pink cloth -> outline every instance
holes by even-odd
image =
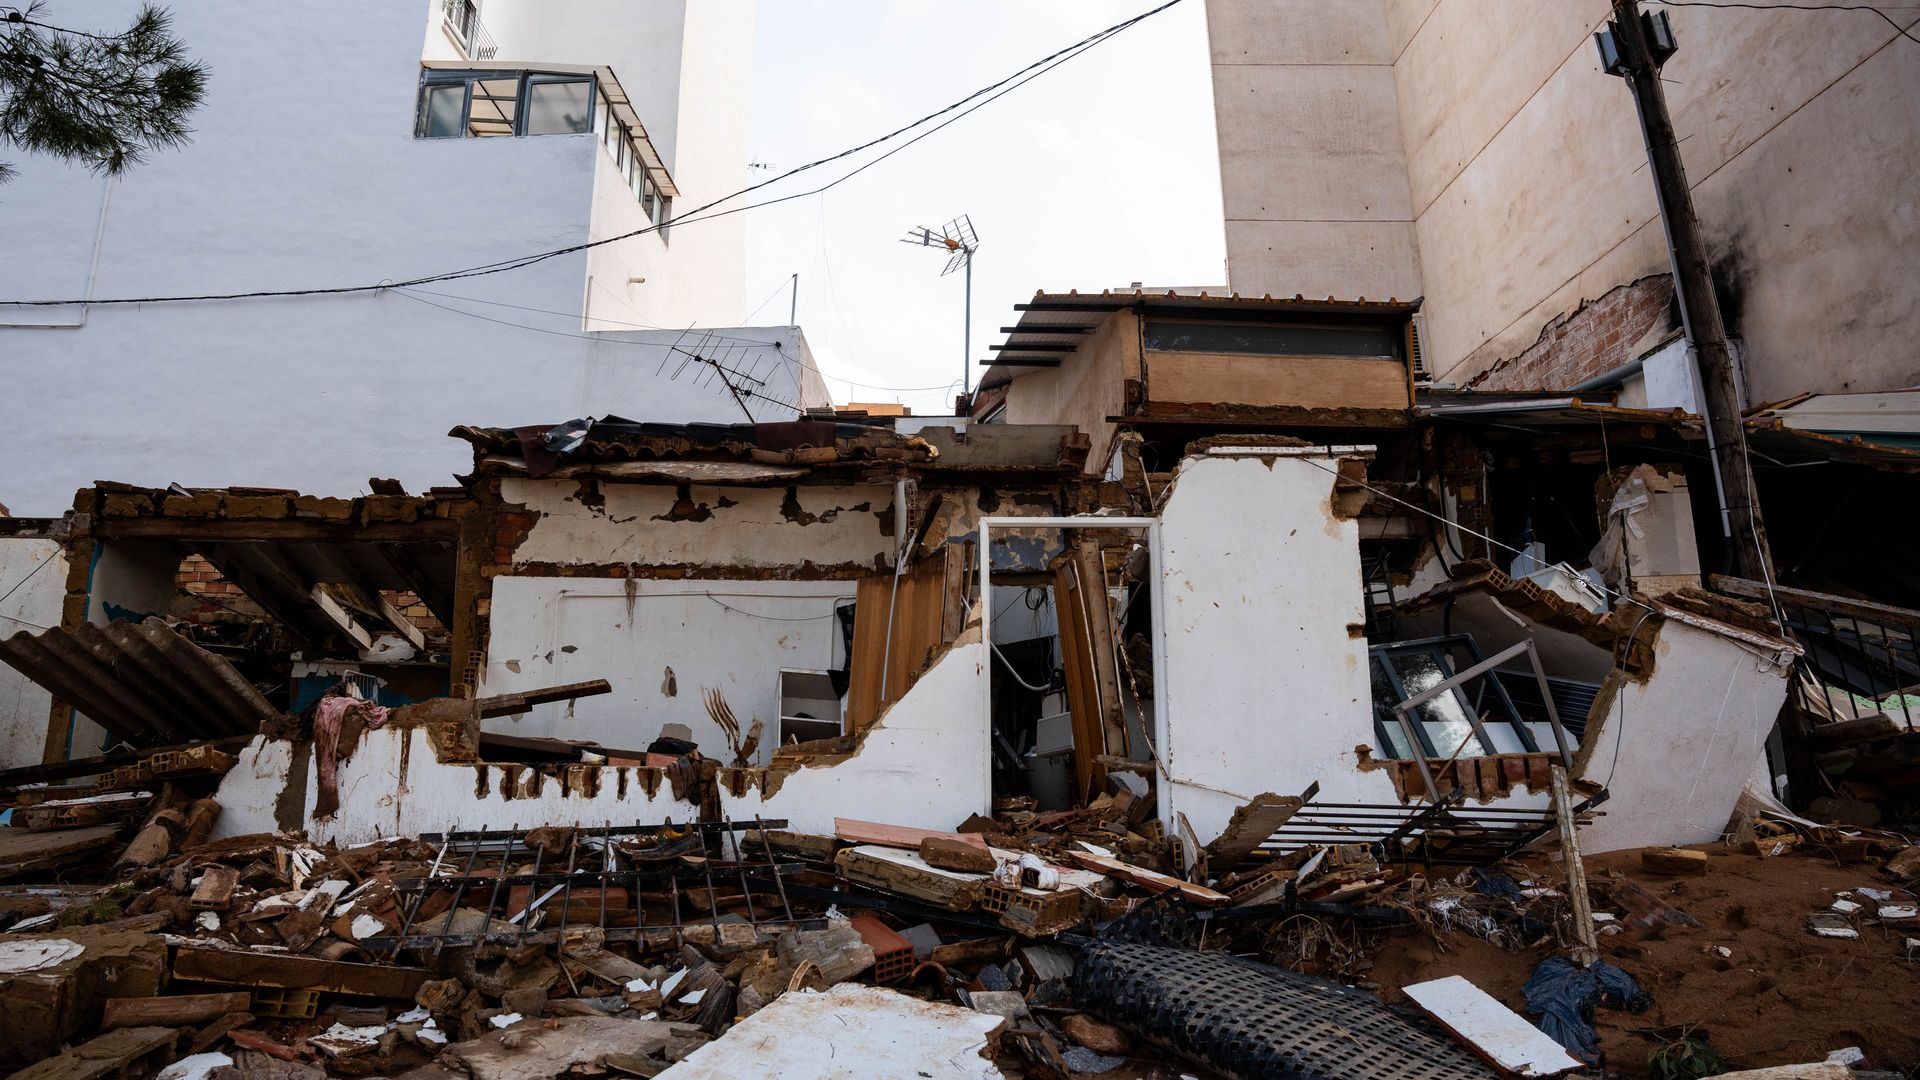
[[[350,716],[358,716],[367,728],[378,728],[388,720],[390,709],[375,703],[345,696],[331,696],[322,699],[317,706],[314,723],[314,736],[319,784],[314,810],[314,818],[330,817],[338,808],[337,780],[338,738],[345,720]]]

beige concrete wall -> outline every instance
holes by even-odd
[[[1920,383],[1920,363],[1902,331],[1920,316],[1920,49],[1871,12],[1811,12],[1668,8],[1681,48],[1664,70],[1664,83],[1701,220],[1727,296],[1730,328],[1742,342],[1753,399],[1778,398],[1804,390],[1867,390]],[[1618,286],[1669,269],[1638,125],[1626,84],[1600,72],[1591,37],[1609,12],[1607,0],[1512,0],[1495,15],[1469,0],[1385,0],[1354,5],[1333,21],[1354,56],[1388,56],[1401,138],[1417,281],[1425,297],[1425,352],[1438,379],[1460,383],[1533,345],[1549,323]],[[1295,136],[1288,149],[1313,161],[1272,160],[1272,168],[1236,168],[1246,145],[1284,126],[1310,135],[1320,119],[1307,100],[1268,110],[1229,105],[1248,78],[1222,40],[1251,42],[1237,51],[1256,56],[1300,18],[1300,8],[1261,0],[1209,0],[1232,285],[1239,292],[1291,291],[1288,266],[1256,256],[1278,227],[1250,209],[1290,196],[1343,165],[1340,149]],[[1336,263],[1318,272],[1358,295],[1405,288],[1406,269],[1380,266],[1377,246],[1343,235],[1338,246],[1312,252]],[[1344,170],[1359,192],[1376,185],[1378,157]],[[1332,54],[1325,40],[1302,37],[1288,48],[1302,56]],[[1920,10],[1893,10],[1902,25],[1920,24]]]
[[[1207,4],[1230,282],[1241,294],[1407,300],[1419,294],[1405,156],[1399,128],[1385,0],[1234,0]]]
[[[1008,388],[1005,424],[1072,424],[1088,434],[1092,445],[1085,465],[1088,471],[1097,473],[1106,469],[1117,428],[1105,418],[1124,412],[1124,381],[1141,377],[1139,318],[1130,311],[1119,311],[1107,318],[1058,367],[1034,369],[1017,375]]]

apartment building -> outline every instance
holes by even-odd
[[[176,7],[175,30],[211,72],[191,143],[111,179],[42,156],[18,156],[19,176],[0,190],[0,300],[76,300],[57,306],[0,305],[0,416],[15,445],[0,499],[14,514],[59,514],[78,487],[104,476],[163,486],[263,485],[356,491],[377,475],[419,491],[469,464],[443,434],[456,423],[597,416],[725,422],[786,418],[827,399],[797,328],[728,329],[742,311],[743,224],[738,216],[663,228],[672,217],[744,186],[753,16],[752,0],[412,0],[287,7],[212,0]],[[499,272],[396,288],[337,292],[498,265],[548,251],[560,253]],[[71,13],[106,27],[131,17],[135,0],[112,0]],[[237,298],[137,304],[99,302],[202,295]]]
[[[1437,381],[1486,389],[1571,388],[1656,355],[1635,404],[1687,404],[1682,350],[1662,348],[1678,336],[1668,257],[1633,101],[1624,82],[1603,72],[1593,36],[1610,18],[1609,0],[1529,0],[1492,7],[1464,0],[1208,0],[1230,284],[1241,295],[1421,299],[1422,363]],[[1909,39],[1920,10],[1767,10],[1647,4],[1668,18],[1679,47],[1661,74],[1727,320],[1745,363],[1749,404],[1801,395],[1885,391],[1920,384],[1910,337],[1920,305],[1920,193],[1911,180],[1920,162],[1920,45]]]

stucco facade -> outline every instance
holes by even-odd
[[[1609,17],[1607,0],[1528,0],[1495,13],[1465,0],[1359,0],[1334,6],[1295,0],[1208,0],[1231,288],[1243,294],[1424,297],[1423,353],[1436,380],[1464,385],[1526,352],[1483,386],[1570,386],[1658,343],[1673,328],[1658,304],[1619,320],[1597,319],[1591,341],[1545,342],[1579,324],[1589,305],[1670,268],[1637,120],[1626,85],[1601,72],[1591,36]],[[1920,384],[1905,330],[1920,314],[1920,193],[1910,180],[1920,165],[1920,50],[1871,12],[1667,8],[1680,48],[1663,70],[1664,84],[1728,320],[1745,359],[1752,402],[1800,393],[1878,390]],[[1920,23],[1920,11],[1891,12],[1903,27]]]
[[[746,407],[758,419],[792,419],[790,403],[823,404],[827,397],[798,331],[785,327],[683,334],[683,327],[723,327],[739,314],[743,247],[737,217],[572,252],[508,273],[387,291],[167,304],[0,306],[0,418],[21,449],[0,484],[0,499],[17,514],[59,514],[92,479],[360,491],[369,476],[395,476],[414,490],[444,482],[467,461],[443,433],[455,423],[553,421],[584,415],[724,422],[744,420],[742,407],[691,351],[764,381]],[[175,30],[212,73],[191,141],[111,180],[41,156],[13,155],[19,175],[0,191],[0,229],[8,238],[0,269],[0,300],[117,299],[371,285],[475,267],[627,232],[647,221],[597,133],[495,138],[415,138],[422,63],[458,63],[439,0],[282,9],[224,1],[179,6]],[[748,1],[532,4],[495,0],[480,12],[500,49],[491,64],[611,68],[679,189],[678,211],[741,186],[752,7]],[[135,3],[114,1],[87,9],[103,26],[131,16]]]

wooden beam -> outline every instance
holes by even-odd
[[[209,519],[147,517],[96,520],[88,532],[96,539],[165,539],[186,543],[248,541],[297,542],[456,542],[460,522],[449,518],[435,518],[410,522],[331,522],[308,519]]]
[[[481,719],[512,715],[524,712],[536,705],[611,693],[611,684],[603,678],[590,681],[560,685],[520,692],[479,698],[475,702]]]
[[[1088,852],[1067,851],[1064,858],[1080,867],[1143,886],[1155,892],[1178,891],[1188,900],[1204,906],[1223,906],[1233,899],[1226,894],[1151,870]]]
[[[105,1002],[100,1028],[104,1031],[127,1027],[138,1027],[151,1025],[173,1027],[207,1022],[231,1013],[247,1012],[251,1006],[251,996],[246,990],[205,994],[110,998]]]
[[[146,749],[118,751],[110,754],[0,770],[0,789],[106,772],[118,766],[134,763],[159,753],[189,750],[199,746],[211,746],[221,751],[232,752],[244,748],[252,741],[253,735],[228,737],[208,742],[192,742]]]
[[[308,596],[315,606],[341,634],[353,641],[363,650],[370,648],[373,640],[372,633],[358,623],[350,612],[319,585],[315,584],[308,589]]]
[[[425,652],[427,647],[425,634],[402,612],[394,606],[376,589],[366,588],[364,590],[377,606],[384,621],[417,651]]]
[[[835,817],[835,835],[837,839],[859,844],[869,844],[918,850],[921,841],[929,837],[938,837],[957,840],[974,845],[982,850],[989,850],[986,840],[980,834],[947,832],[852,819]]]
[[[235,986],[307,989],[359,996],[411,1001],[430,973],[425,969],[324,960],[308,956],[182,946],[177,952],[171,973],[175,979]]]

